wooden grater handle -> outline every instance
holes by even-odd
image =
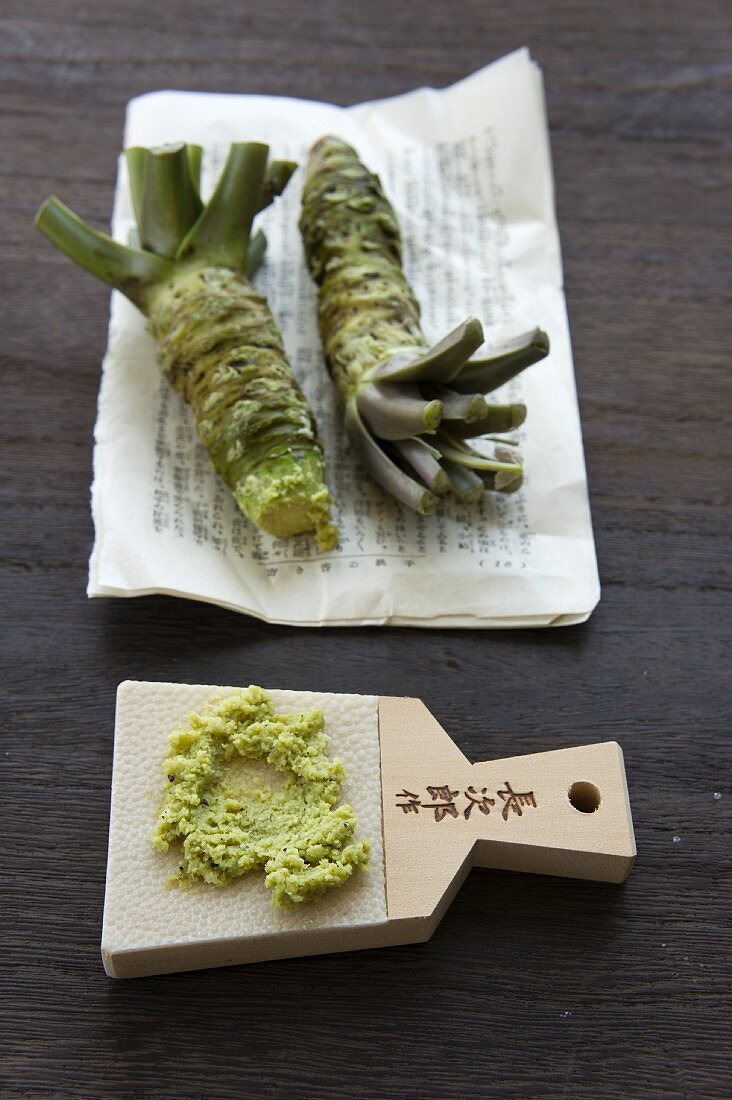
[[[419,699],[380,697],[379,704],[382,786],[382,807],[388,920],[399,922],[405,935],[422,938],[430,935],[471,866],[557,875],[619,883],[629,875],[636,853],[622,751],[615,741],[471,764],[435,718]]]
[[[478,866],[614,882],[624,882],[632,867],[636,854],[622,752],[618,743],[610,742],[472,765],[474,797],[484,800],[474,807],[481,822],[474,850],[474,864]]]

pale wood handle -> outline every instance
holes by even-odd
[[[473,764],[473,787],[479,796],[485,789],[494,805],[484,807],[490,812],[480,814],[480,830],[474,851],[475,866],[479,866],[617,882],[624,882],[632,867],[636,853],[622,752],[615,742]]]
[[[616,882],[625,880],[635,859],[635,846],[622,752],[614,742],[471,764],[420,700],[384,697],[379,701],[384,839],[388,920],[416,922],[421,936],[433,929],[472,865]]]

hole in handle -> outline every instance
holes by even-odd
[[[579,781],[572,784],[568,792],[568,797],[572,806],[580,812],[588,814],[596,812],[599,808],[601,803],[601,795],[599,789],[592,783],[585,781]]]

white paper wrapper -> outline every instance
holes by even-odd
[[[204,189],[211,186],[231,140],[269,142],[274,156],[304,161],[308,145],[328,131],[352,142],[367,165],[379,173],[402,225],[406,272],[422,305],[425,335],[434,342],[470,314],[483,319],[488,344],[540,325],[551,337],[551,355],[506,387],[498,399],[522,400],[528,405],[527,423],[516,434],[527,473],[523,489],[514,495],[487,494],[482,504],[466,506],[449,499],[430,517],[417,516],[393,501],[367,479],[346,443],[335,395],[323,364],[316,326],[315,290],[306,271],[297,225],[302,177],[298,171],[283,197],[258,220],[270,239],[267,260],[256,281],[268,296],[291,361],[318,419],[342,539],[338,552],[320,555],[310,539],[277,540],[258,531],[241,515],[196,438],[190,412],[159,375],[144,319],[124,297],[114,293],[95,437],[93,512],[96,534],[88,587],[89,596],[129,596],[164,593],[217,603],[273,622],[300,625],[382,625],[493,627],[563,625],[585,621],[600,598],[565,304],[541,76],[526,50],[521,49],[445,91],[422,89],[397,98],[345,108],[285,98],[160,92],[133,100],[128,107],[125,145],[156,145],[181,140],[205,146]],[[115,237],[127,241],[133,221],[125,168],[120,163],[113,227]]]

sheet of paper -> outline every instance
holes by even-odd
[[[417,516],[386,496],[361,470],[346,441],[335,395],[323,363],[316,326],[316,294],[306,270],[297,225],[302,177],[298,170],[285,194],[258,221],[270,239],[267,260],[255,281],[268,297],[294,368],[319,423],[341,535],[340,550],[320,555],[309,538],[279,540],[258,532],[239,512],[196,437],[190,412],[159,374],[145,320],[122,295],[114,293],[98,413],[92,498],[96,540],[90,564],[89,596],[124,596],[164,593],[209,601],[277,623],[304,625],[406,624],[420,626],[492,627],[562,625],[586,620],[600,598],[565,304],[541,76],[526,50],[519,50],[444,91],[422,89],[397,98],[345,108],[285,98],[158,92],[130,102],[124,144],[157,145],[183,139],[205,146],[204,190],[209,189],[232,139],[269,142],[274,156],[304,161],[310,143],[330,131],[353,143],[368,166],[379,173],[402,225],[406,272],[422,305],[425,335],[435,341],[470,314],[482,318],[489,344],[540,324],[551,336],[551,355],[506,387],[498,397],[527,403],[527,422],[516,434],[527,473],[523,489],[510,496],[487,494],[478,506],[447,499],[431,517]],[[114,236],[126,241],[134,223],[124,165],[120,163],[113,224]]]

